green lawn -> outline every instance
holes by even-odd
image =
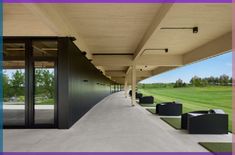
[[[230,86],[212,86],[208,87],[201,87],[203,88],[197,87],[175,88],[142,88],[138,90],[145,96],[148,95],[153,95],[155,99],[155,103],[157,103],[169,101],[174,101],[179,102],[183,104],[183,112],[187,112],[197,110],[218,109],[222,109],[227,113],[229,114],[229,129],[231,132],[232,128],[232,87]]]

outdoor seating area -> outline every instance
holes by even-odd
[[[206,135],[217,136],[219,135],[223,136],[232,135],[229,131],[228,125],[229,121],[228,115],[223,110],[219,109],[202,110],[198,111],[194,111],[183,113],[183,104],[175,102],[164,102],[157,104],[153,102],[141,102],[142,99],[146,99],[143,96],[140,100],[139,104],[154,115],[159,116],[160,120],[161,120],[170,126],[177,131],[179,131],[187,135],[192,136],[196,134],[199,135]],[[232,148],[232,142],[222,142],[218,140],[215,142],[206,141],[198,142],[198,144],[206,149],[211,152],[231,152]],[[147,103],[149,104],[142,104]],[[153,99],[153,97],[150,98]]]
[[[164,102],[157,104],[154,103],[154,97],[150,96],[145,96],[141,98],[140,97],[139,103],[141,106],[146,107],[147,110],[153,114],[160,116],[162,120],[176,129],[185,130],[187,130],[188,135],[189,134],[228,134],[228,114],[226,114],[223,110],[219,109],[204,110],[198,111],[194,111],[182,114],[183,110],[183,105],[182,103],[172,102]],[[168,116],[172,116],[169,119]]]
[[[176,129],[181,130],[185,130],[189,134],[228,134],[229,130],[228,129],[228,122],[229,122],[228,118],[228,114],[225,114],[222,110],[218,109],[214,109],[205,111],[194,111],[187,113],[185,113],[181,114],[182,110],[182,104],[176,104],[176,105],[167,103],[169,104],[158,104],[156,105],[156,109],[151,108],[147,108],[147,112],[148,111],[155,115],[161,116],[161,119],[168,124]],[[168,116],[172,116],[169,119]]]

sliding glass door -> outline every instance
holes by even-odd
[[[3,75],[2,79],[3,85],[3,116],[4,120],[3,122],[5,126],[25,126],[25,120],[26,122],[25,115],[26,111],[25,110],[26,104],[25,100],[26,96],[25,81],[26,68],[25,63],[25,43],[17,42],[13,42],[9,43],[5,43],[3,47]]]
[[[34,125],[37,126],[44,125],[53,126],[55,123],[55,118],[56,112],[55,114],[56,96],[56,89],[55,85],[56,81],[55,74],[55,70],[56,70],[54,61],[34,61],[34,107],[33,105],[34,111]]]

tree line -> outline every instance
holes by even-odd
[[[189,84],[187,84],[180,79],[177,80],[174,85],[175,88],[180,87],[186,87],[187,85],[191,85],[197,87],[215,86],[228,86],[232,85],[232,77],[230,77],[227,75],[224,74],[218,77],[216,77],[212,76],[203,78],[196,76],[192,77]]]
[[[231,86],[232,84],[232,77],[226,76],[228,75],[223,74],[222,76],[216,77],[212,76],[203,78],[196,76],[192,77],[188,84],[181,79],[176,80],[176,82],[166,83],[160,83],[142,84],[138,84],[138,88],[171,88],[188,87],[192,86],[197,87],[215,86]]]
[[[25,73],[20,70],[16,70],[16,71],[12,73],[12,74],[10,78],[8,74],[3,74],[3,93],[4,101],[9,101],[11,97],[17,98],[17,101],[24,101],[25,91]],[[54,96],[54,73],[49,71],[50,70],[36,69],[35,72],[35,82],[36,86],[35,93],[37,94],[41,94],[41,96],[45,96],[48,98],[53,98]]]

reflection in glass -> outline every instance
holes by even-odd
[[[4,116],[3,122],[5,126],[24,126],[25,124],[25,45],[22,43],[4,43],[3,48],[3,81],[3,118]]]
[[[33,44],[33,54],[34,58],[45,57],[56,57],[57,55],[57,41],[34,41]]]
[[[35,70],[34,71],[35,81],[35,85],[34,106],[34,123],[37,124],[54,124],[54,120],[55,92],[55,77],[54,66],[54,62],[46,61],[35,61],[34,66]]]

